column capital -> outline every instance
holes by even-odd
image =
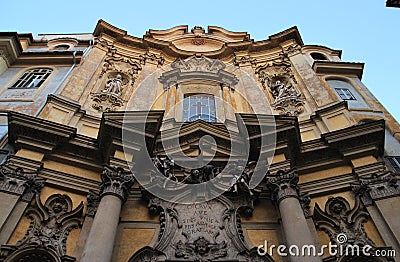
[[[27,172],[19,167],[15,169],[7,165],[0,165],[0,191],[1,191],[13,194],[20,195],[22,200],[25,201],[30,202],[35,194],[39,192],[44,185],[45,180],[41,178],[38,178],[37,172]]]
[[[365,205],[369,205],[372,204],[372,200],[377,200],[396,196],[400,196],[400,188],[397,184],[397,180],[393,173],[389,171],[384,171],[386,172],[375,173],[371,175],[365,176],[359,178],[359,183],[353,184],[352,187],[353,191],[358,195],[359,195]]]
[[[111,168],[113,167],[106,166],[101,174],[101,178],[102,182],[100,186],[100,198],[106,195],[114,195],[121,199],[122,201],[126,201],[129,191],[130,187],[134,184],[134,177],[131,171],[125,171],[122,167],[117,167]]]
[[[272,199],[278,203],[282,200],[286,198],[299,198],[299,189],[297,184],[299,179],[297,173],[293,170],[286,171],[280,170],[274,175],[267,176],[267,186],[271,189],[272,193]]]

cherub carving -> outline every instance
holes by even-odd
[[[181,240],[178,241],[175,246],[176,251],[175,256],[179,258],[194,258],[198,261],[212,261],[218,258],[227,256],[227,250],[226,252],[227,245],[225,241],[223,241],[220,243],[212,243],[203,237],[201,236],[192,243],[189,242],[185,243]]]

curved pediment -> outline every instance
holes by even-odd
[[[133,46],[143,50],[150,48],[162,50],[163,53],[169,57],[189,57],[198,54],[202,54],[213,58],[230,57],[237,51],[242,51],[259,52],[273,49],[280,46],[283,43],[290,40],[302,46],[303,42],[297,28],[293,27],[276,34],[272,35],[266,40],[254,41],[247,32],[233,32],[217,26],[208,26],[207,30],[197,25],[189,31],[188,26],[186,25],[177,26],[169,29],[161,30],[150,30],[141,38],[128,35],[126,31],[118,28],[100,19],[93,33],[94,36],[100,37],[104,35],[111,37],[119,43],[129,46]]]

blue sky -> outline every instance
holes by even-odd
[[[260,40],[293,26],[297,26],[305,44],[315,44],[343,50],[342,60],[353,62],[365,62],[365,67],[362,81],[398,121],[400,121],[400,97],[399,93],[400,83],[400,32],[400,8],[385,8],[385,0],[359,0],[313,1],[309,0],[297,1],[293,0],[279,1],[275,0],[255,1],[194,1],[138,1],[46,1],[39,0],[35,1],[8,1],[2,4],[2,13],[0,17],[0,31],[15,31],[19,33],[33,33],[35,37],[39,33],[92,33],[98,20],[102,19],[117,27],[126,30],[128,34],[140,37],[149,29],[165,29],[178,25],[200,26],[217,25],[232,31],[247,31],[253,39]]]

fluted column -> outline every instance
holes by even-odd
[[[290,172],[278,171],[276,175],[271,175],[267,177],[268,185],[272,191],[272,199],[278,203],[283,228],[286,240],[287,248],[293,245],[298,247],[300,251],[304,245],[314,245],[315,242],[312,234],[308,226],[299,198],[299,190],[297,185],[298,181],[298,175],[293,171]],[[322,261],[321,257],[294,256],[290,256],[290,261]]]
[[[90,262],[94,261],[101,262],[107,262],[111,261],[114,243],[115,238],[119,221],[119,218],[122,204],[127,199],[128,192],[134,181],[134,178],[131,172],[126,172],[121,168],[114,169],[106,167],[101,175],[102,183],[100,186],[100,202],[88,237],[80,262]]]

